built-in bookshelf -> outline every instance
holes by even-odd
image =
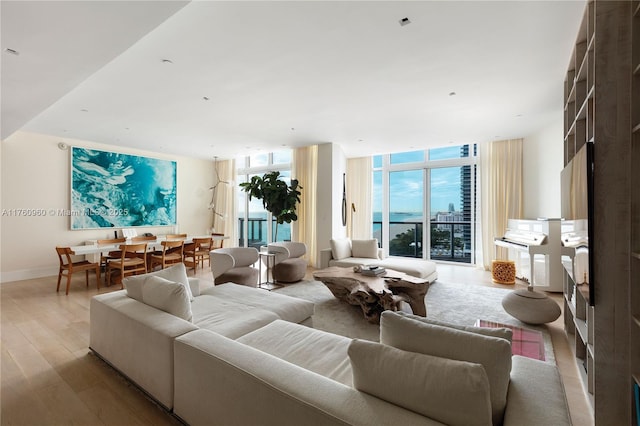
[[[593,256],[593,274],[594,294],[587,295],[572,283],[570,276],[565,276],[565,328],[575,350],[577,364],[583,375],[585,386],[592,398],[596,425],[636,425],[637,418],[633,388],[640,378],[640,26],[640,0],[622,1],[592,0],[587,3],[568,68],[564,89],[565,111],[564,159],[566,165],[587,141],[593,141],[593,190],[594,216],[593,239],[589,241],[589,249]],[[594,298],[595,306],[583,303],[586,298]]]
[[[586,6],[569,64],[564,86],[564,123],[565,127],[564,150],[564,164],[567,165],[587,142],[593,142],[596,122],[594,113],[595,97],[595,4],[592,0]],[[594,307],[589,304],[588,286],[575,284],[574,277],[565,270],[563,274],[564,314],[564,327],[570,344],[576,359],[578,369],[593,409],[594,401],[594,361],[595,357],[594,342]],[[570,257],[575,257],[574,249],[564,247],[562,255]],[[570,265],[566,270],[571,270]]]

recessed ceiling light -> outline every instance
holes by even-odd
[[[401,26],[405,26],[411,23],[411,22],[408,17],[407,17],[400,19],[399,22]]]
[[[293,127],[290,128],[292,129],[290,130],[295,131],[295,128]]]
[[[161,59],[162,63],[166,63],[173,64],[173,61],[169,59],[162,59],[162,61]]]
[[[18,56],[20,54],[17,50],[9,48],[5,48],[4,51],[7,53]]]
[[[210,100],[210,98],[206,96],[203,96],[203,100],[208,101]]]
[[[89,112],[88,109],[82,109],[79,111],[84,112]]]
[[[449,93],[449,96],[455,96],[456,94],[456,92],[453,92],[453,91]]]

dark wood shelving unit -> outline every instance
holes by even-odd
[[[587,141],[594,143],[594,200],[593,240],[589,240],[589,249],[594,261],[592,275],[595,306],[585,303],[585,295],[574,285],[568,273],[565,279],[565,328],[575,350],[578,369],[584,372],[583,379],[592,401],[596,425],[636,425],[634,389],[640,378],[640,0],[624,1],[590,0],[587,4],[567,71],[564,90],[565,133],[564,138],[564,160],[566,165]]]

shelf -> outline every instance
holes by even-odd
[[[633,317],[632,317],[635,324],[640,328],[640,317],[634,315]]]
[[[633,258],[640,259],[640,252],[632,252],[631,255]]]
[[[636,125],[635,125],[632,130],[632,133],[636,133],[636,132],[640,131],[640,123]]]
[[[578,318],[574,318],[577,333],[579,334],[581,340],[586,343],[588,338],[587,325],[586,321]]]
[[[640,16],[640,3],[638,3],[635,8],[633,12],[633,16],[637,16],[636,17]]]
[[[640,75],[640,64],[639,64],[634,68],[633,73],[633,75]]]

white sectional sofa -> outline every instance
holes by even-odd
[[[279,319],[312,326],[313,303],[267,291],[231,283],[218,285],[200,292],[198,279],[188,278],[183,263],[172,267],[153,273],[125,278],[124,284],[128,289],[99,295],[92,298],[90,306],[90,346],[91,350],[134,382],[167,409],[172,409],[174,396],[173,383],[174,379],[173,340],[183,334],[204,328],[227,338],[234,339]],[[184,290],[176,286],[170,288],[171,293],[166,297],[167,291],[158,295],[149,295],[148,287],[153,285],[146,280],[150,277],[175,283],[189,282],[189,286],[182,286]],[[171,286],[161,281],[161,289]],[[173,300],[171,307],[162,300]],[[143,297],[148,295],[150,302]]]
[[[392,425],[490,425],[519,426],[548,425],[561,426],[570,424],[562,383],[555,365],[511,355],[510,330],[451,326],[403,313],[385,311],[382,316],[379,343],[347,338],[308,327],[313,311],[312,303],[271,292],[230,283],[215,286],[200,293],[196,282],[178,274],[172,275],[161,271],[125,280],[126,290],[95,296],[91,302],[91,349],[130,379],[181,420],[190,425]]]
[[[424,279],[432,283],[437,279],[437,275],[436,264],[431,261],[421,259],[394,257],[384,257],[382,249],[378,248],[378,243],[377,239],[369,239],[363,240],[344,238],[339,239],[332,239],[330,242],[331,248],[321,250],[321,262],[320,267],[324,269],[330,266],[349,267],[367,265],[377,265],[413,276]]]
[[[448,425],[561,426],[571,424],[562,384],[556,365],[518,356],[511,357],[510,344],[499,337],[478,335],[475,331],[451,329],[440,324],[418,324],[418,328],[431,328],[447,336],[443,345],[427,340],[420,353],[396,348],[406,341],[418,340],[413,329],[410,336],[396,330],[398,319],[418,322],[415,317],[403,318],[398,313],[385,311],[381,323],[381,339],[388,339],[387,344],[360,341],[278,320],[234,340],[207,330],[192,331],[175,339],[175,414],[189,425],[223,424],[228,425]],[[438,351],[451,345],[451,339],[458,339],[456,359],[428,355],[431,345]],[[473,340],[474,352],[469,354],[467,342]],[[491,390],[494,385],[497,389],[495,399]]]

